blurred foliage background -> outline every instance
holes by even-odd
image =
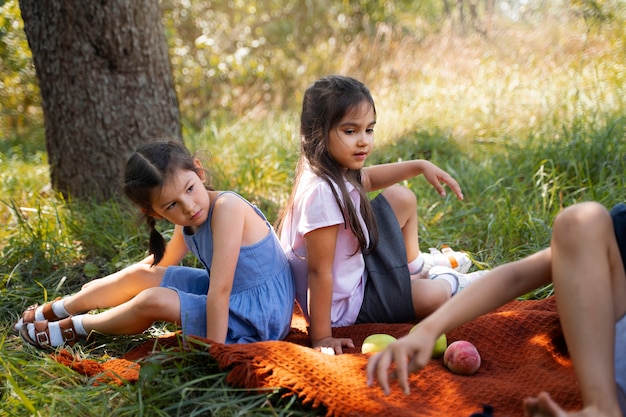
[[[368,84],[377,105],[376,145],[369,164],[425,157],[450,172],[463,187],[465,201],[438,197],[430,185],[418,177],[405,183],[419,197],[420,247],[424,249],[447,243],[472,254],[477,268],[489,268],[530,254],[549,245],[552,221],[562,208],[584,200],[596,200],[609,207],[626,199],[626,67],[626,2],[622,0],[341,0],[233,0],[217,1],[161,0],[163,25],[168,40],[185,141],[211,171],[214,187],[235,190],[259,206],[272,222],[288,197],[298,152],[298,119],[303,92],[315,79],[330,73],[350,74]],[[124,200],[99,204],[67,200],[50,190],[42,115],[36,77],[24,33],[17,0],[0,0],[0,270],[0,368],[3,415],[200,415],[324,415],[324,410],[302,405],[278,391],[253,394],[229,388],[211,358],[162,354],[139,384],[119,387],[97,386],[37,351],[30,350],[11,332],[14,321],[27,305],[75,292],[85,281],[111,273],[145,256],[148,233]],[[102,360],[126,352],[137,339],[111,336],[95,346],[80,346],[82,356]],[[551,285],[527,295],[535,299],[551,295]],[[141,338],[168,328],[157,324]],[[172,225],[162,224],[166,235]]]
[[[503,204],[510,209],[541,218],[548,225],[558,208],[586,198],[614,202],[626,199],[620,176],[607,181],[607,163],[618,168],[623,162],[626,60],[626,2],[619,0],[466,0],[462,1],[308,0],[207,1],[160,0],[180,108],[185,142],[205,160],[216,188],[236,190],[256,204],[273,220],[289,194],[294,165],[298,155],[298,116],[303,90],[316,79],[330,73],[350,74],[369,85],[378,107],[377,146],[369,163],[389,162],[401,159],[428,158],[451,172],[461,182],[467,198],[462,208],[437,203],[420,211],[422,239],[463,239],[469,249],[488,246],[500,250],[505,235],[514,247],[524,245],[528,236],[500,210]],[[36,213],[41,218],[64,211],[67,202],[50,193],[40,96],[17,0],[0,0],[0,184],[3,196],[0,200],[0,222],[11,226],[0,232],[1,248],[18,235],[23,213]],[[91,220],[95,234],[111,229],[111,243],[101,243],[89,236],[66,236],[68,253],[74,253],[76,239],[95,247],[84,256],[122,257],[129,251],[115,241],[119,233],[100,216]],[[418,180],[407,182],[419,195],[431,196],[429,187]],[[482,226],[489,216],[497,216],[499,237]],[[454,228],[454,221],[461,218],[472,241]],[[540,187],[535,204],[529,203],[526,193]],[[534,242],[543,246],[550,231],[548,226]],[[85,223],[81,215],[73,216],[66,224]],[[599,184],[612,190],[591,192]],[[475,217],[475,224],[468,224],[468,212]],[[42,240],[33,234],[33,245]],[[443,228],[443,212],[448,220]]]
[[[218,1],[160,0],[186,143],[192,150],[203,152],[217,188],[236,190],[261,207],[272,220],[287,198],[298,149],[298,115],[303,91],[313,80],[330,73],[350,74],[368,84],[374,96],[378,109],[377,148],[369,163],[426,157],[452,171],[465,188],[466,196],[478,195],[496,182],[502,187],[507,170],[525,169],[538,174],[540,179],[575,170],[576,181],[567,189],[582,188],[579,181],[602,180],[604,162],[586,167],[583,173],[559,148],[579,149],[580,162],[593,156],[606,159],[607,146],[591,146],[598,135],[610,143],[623,140],[626,50],[626,2],[619,0],[505,0],[425,1],[345,0],[337,3],[324,0],[240,0]],[[16,214],[23,206],[41,215],[50,203],[42,112],[34,69],[23,30],[18,0],[0,0],[0,178],[5,197],[0,207],[0,221],[16,225]],[[558,200],[544,214],[551,217],[557,208],[583,197],[582,191],[563,191],[559,182]],[[412,183],[417,193],[426,193],[418,181]],[[513,201],[525,196],[520,189]],[[625,194],[617,189],[618,200]]]
[[[434,0],[415,1],[357,0],[330,2],[326,0],[245,0],[213,1],[161,0],[164,29],[167,35],[183,123],[188,132],[202,129],[207,120],[229,114],[236,118],[263,118],[268,112],[285,110],[297,105],[305,87],[315,79],[329,73],[348,73],[364,81],[375,91],[408,79],[433,78],[432,88],[440,87],[435,79],[446,80],[450,77],[458,77],[457,86],[462,89],[468,80],[497,70],[510,77],[517,75],[506,69],[512,65],[524,65],[549,83],[552,70],[577,71],[576,66],[585,64],[581,51],[592,54],[619,53],[606,64],[617,65],[624,49],[624,3],[619,0],[571,0],[567,1],[497,0],[492,12],[482,0],[458,2]],[[0,139],[19,138],[41,131],[42,118],[35,74],[24,34],[17,0],[0,0]],[[523,78],[506,91],[493,84],[493,94],[514,94],[525,87]],[[434,65],[433,58],[444,59],[446,66]],[[467,91],[459,91],[469,101],[475,100]],[[601,76],[605,67],[589,68]],[[416,99],[430,92],[415,90]],[[466,19],[461,23],[459,15],[462,7]],[[565,97],[578,91],[562,91]],[[598,42],[613,44],[599,48]],[[472,17],[470,2],[476,6]],[[429,105],[438,106],[434,99]]]

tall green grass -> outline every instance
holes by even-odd
[[[584,200],[597,200],[608,207],[626,200],[626,151],[623,64],[622,32],[561,24],[530,31],[512,26],[489,38],[442,35],[418,43],[394,33],[359,37],[319,71],[349,73],[362,79],[370,86],[378,107],[377,146],[368,163],[381,163],[425,157],[453,174],[463,187],[466,201],[458,202],[452,195],[441,199],[420,176],[405,183],[418,195],[421,249],[446,243],[471,253],[479,268],[487,268],[531,254],[549,245],[552,220],[565,207]],[[77,291],[83,283],[140,259],[147,251],[147,234],[134,209],[123,200],[98,204],[64,200],[48,188],[48,169],[42,138],[26,141],[0,142],[0,297],[0,369],[2,394],[0,416],[41,415],[125,416],[182,415],[301,415],[324,414],[324,410],[313,410],[278,390],[246,392],[227,386],[224,373],[202,349],[183,354],[168,350],[146,360],[138,383],[119,386],[97,385],[26,345],[10,329],[25,306]],[[185,141],[201,157],[216,188],[235,190],[260,206],[272,222],[288,197],[298,150],[298,96],[284,112],[265,108],[262,117],[234,117],[226,111],[213,110],[214,116],[198,131],[188,128]],[[170,328],[157,324],[143,336],[99,338],[97,343],[73,347],[74,354],[99,361],[122,354],[141,341]],[[551,293],[548,287],[526,297],[545,297]],[[379,55],[362,53],[374,49]],[[302,80],[303,87],[313,80]]]

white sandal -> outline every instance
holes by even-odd
[[[443,275],[447,275],[451,277],[457,282],[457,288],[452,295],[454,295],[461,291],[473,282],[487,274],[490,270],[481,270],[475,271],[471,273],[460,273],[450,268],[443,266],[434,266],[430,271],[428,275],[428,279],[436,279]]]
[[[430,269],[435,266],[443,266],[454,270],[461,273],[467,273],[472,266],[472,262],[470,258],[466,253],[455,251],[447,245],[442,245],[441,251],[435,248],[429,248],[430,254],[423,253],[425,262],[420,274],[424,278],[428,277]]]

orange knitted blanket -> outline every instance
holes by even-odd
[[[232,385],[247,388],[280,387],[299,396],[303,403],[325,407],[328,416],[466,416],[482,410],[483,403],[493,405],[495,417],[523,417],[522,400],[545,390],[566,409],[581,408],[580,394],[561,330],[554,298],[536,301],[514,301],[447,334],[449,343],[456,340],[468,340],[476,346],[482,357],[481,369],[472,376],[455,375],[446,369],[441,359],[435,359],[423,370],[410,376],[411,395],[405,396],[394,381],[391,396],[384,396],[380,388],[367,388],[365,370],[368,356],[360,353],[360,346],[365,337],[374,333],[386,333],[399,337],[407,334],[413,324],[364,324],[335,329],[335,337],[352,337],[357,347],[344,355],[329,356],[310,349],[302,318],[294,314],[293,330],[286,341],[278,341],[228,345],[212,343],[208,349],[221,367],[230,370],[226,380]],[[158,344],[149,342],[135,348],[122,358],[100,363],[89,359],[79,360],[63,349],[54,358],[79,372],[109,383],[133,382],[139,378],[140,358],[150,355]],[[177,334],[158,341],[163,346],[178,346]]]

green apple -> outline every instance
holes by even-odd
[[[436,341],[435,344],[433,351],[431,355],[432,358],[438,358],[442,356],[447,348],[447,338],[445,334],[445,333],[441,335],[440,335]],[[413,326],[409,332],[410,333],[414,331],[417,327],[419,323],[414,326]]]
[[[448,345],[447,344],[447,338],[445,334],[443,334],[439,336],[439,337],[436,341],[431,357],[434,358],[438,358],[442,356],[446,350]]]
[[[362,345],[361,349],[362,353],[374,353],[379,352],[383,350],[391,343],[397,340],[396,338],[388,334],[372,334],[365,338]]]

